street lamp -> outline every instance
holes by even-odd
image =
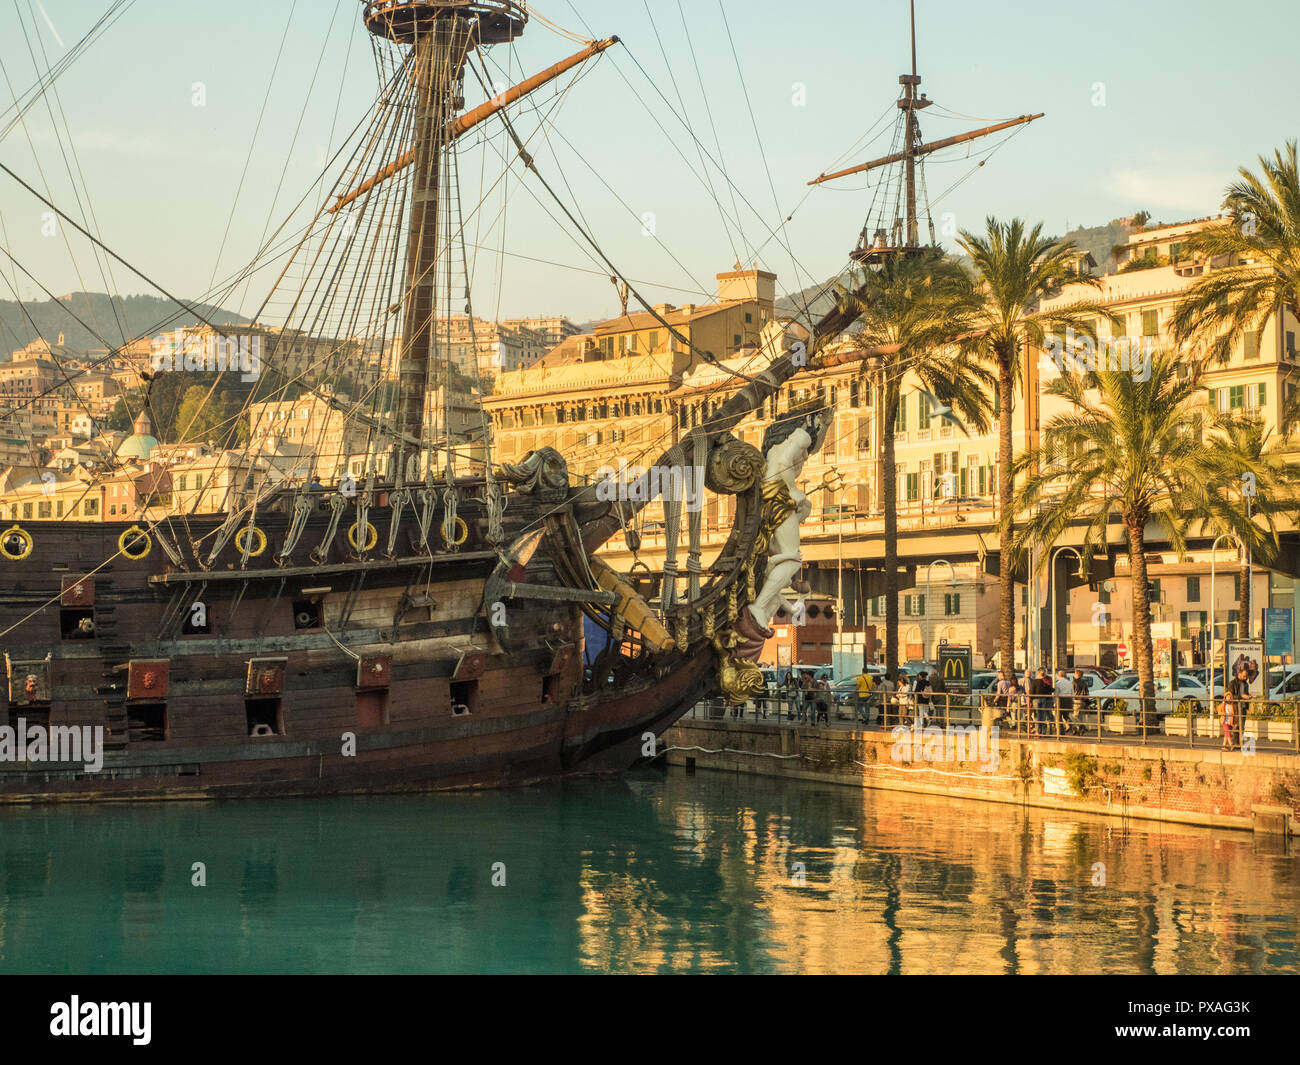
[[[1053,649],[1052,660],[1054,677],[1060,666],[1058,653],[1062,640],[1056,630],[1057,619],[1056,596],[1058,589],[1054,583],[1054,560],[1062,551],[1071,551],[1079,561],[1080,574],[1083,569],[1083,559],[1079,551],[1071,546],[1065,545],[1054,549],[1049,554],[1049,601],[1051,605],[1051,612],[1053,635]],[[1068,636],[1068,625],[1066,634]]]
[[[926,642],[923,651],[923,659],[928,659],[928,653],[930,649],[930,642],[933,635],[933,626],[930,620],[930,612],[932,605],[932,598],[930,593],[931,585],[931,571],[933,566],[939,564],[947,565],[951,573],[950,584],[956,586],[955,568],[947,559],[936,559],[927,564],[925,613],[923,619],[923,623],[926,627]]]
[[[1238,551],[1238,564],[1240,562],[1243,545],[1239,538],[1230,533],[1223,533],[1216,537],[1211,548],[1210,620],[1210,644],[1208,650],[1208,673],[1211,691],[1213,690],[1213,646],[1216,628],[1215,597],[1215,567],[1217,547],[1220,540],[1227,538],[1236,544]],[[1225,687],[1228,680],[1225,674]]]

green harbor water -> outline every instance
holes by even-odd
[[[1300,927],[1300,859],[1277,842],[1243,834],[1064,816],[1019,808],[719,774],[670,771],[505,791],[356,799],[0,809],[0,973],[357,973],[494,972],[1247,973],[1296,972]]]

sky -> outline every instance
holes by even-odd
[[[650,302],[706,302],[715,295],[714,273],[756,261],[778,275],[778,292],[792,291],[839,273],[863,223],[872,193],[861,176],[810,189],[805,182],[825,170],[886,154],[900,75],[910,67],[906,0],[824,0],[818,5],[756,0],[543,0],[522,39],[490,52],[503,83],[518,80],[579,49],[542,19],[582,38],[618,35],[623,43],[540,92],[516,118],[541,171],[611,259]],[[163,288],[193,300],[249,263],[270,231],[304,225],[323,195],[317,179],[346,137],[373,109],[379,79],[357,0],[16,0],[0,12],[0,160]],[[1214,214],[1235,171],[1300,134],[1293,57],[1300,12],[1292,0],[1256,0],[1245,19],[1209,0],[1095,0],[1086,6],[1000,0],[916,0],[920,89],[939,105],[921,114],[923,135],[931,140],[1032,111],[1047,116],[1020,130],[934,155],[925,169],[932,213],[947,246],[955,229],[982,229],[986,216],[1027,218],[1054,234],[1143,210],[1166,222]],[[461,150],[476,313],[487,318],[559,314],[583,321],[619,312],[609,272],[518,161],[506,172],[504,132],[496,121]],[[121,265],[98,262],[85,241],[6,174],[0,171],[0,247],[55,294],[83,289],[128,295],[156,290]],[[17,120],[14,102],[109,10],[118,18]],[[251,314],[275,280],[276,259],[225,300],[227,308]],[[39,286],[0,254],[0,298],[40,298]],[[469,107],[483,98],[472,81],[465,90]]]

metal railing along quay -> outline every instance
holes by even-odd
[[[1001,735],[1018,738],[1045,738],[1092,743],[1105,742],[1209,749],[1230,742],[1230,749],[1300,754],[1300,700],[1238,700],[1230,733],[1223,729],[1223,699],[1216,697],[1203,705],[1200,701],[1157,694],[1144,714],[1138,696],[1123,700],[1117,709],[1102,711],[1093,697],[1022,696],[1010,707],[998,705],[991,694],[930,693],[930,703],[918,707],[913,693],[874,693],[865,699],[825,690],[780,690],[760,695],[737,707],[715,697],[699,702],[686,716],[687,720],[744,721],[794,728],[823,727],[835,729],[889,731],[898,726],[915,727],[919,710],[921,727],[997,727]]]

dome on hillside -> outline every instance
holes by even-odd
[[[151,423],[146,413],[142,412],[135,421],[133,434],[125,439],[117,449],[116,454],[119,458],[140,460],[147,459],[154,448],[158,446],[159,442],[151,433]]]

